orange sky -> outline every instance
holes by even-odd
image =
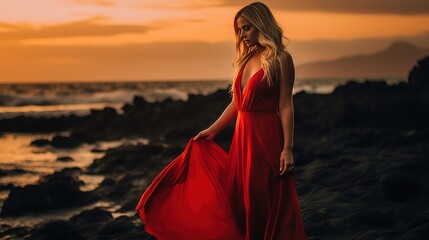
[[[0,82],[50,82],[73,81],[168,80],[225,79],[231,77],[231,61],[234,54],[232,20],[237,10],[250,1],[194,0],[59,0],[15,0],[13,1],[0,1],[0,71]],[[429,34],[429,4],[420,0],[408,1],[405,6],[387,0],[371,1],[367,0],[349,1],[347,6],[343,1],[332,0],[330,5],[321,0],[305,1],[292,0],[288,1],[271,1],[266,2],[284,29],[286,35],[291,41],[290,49],[293,54],[295,63],[300,64],[317,60],[330,59],[344,55],[375,51],[384,47],[389,43],[389,39],[421,39]],[[317,51],[306,51],[304,46],[317,47],[322,41],[333,46],[343,43],[348,45],[340,51],[329,51],[321,48]],[[367,45],[358,44],[366,40]]]

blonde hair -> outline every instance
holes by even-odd
[[[269,8],[264,4],[260,2],[254,2],[244,7],[238,11],[234,19],[234,26],[236,41],[236,55],[233,62],[234,72],[233,82],[235,80],[239,71],[245,63],[252,55],[255,50],[256,52],[256,46],[251,47],[249,48],[240,37],[240,30],[237,24],[237,18],[241,16],[251,23],[258,31],[258,41],[261,46],[266,48],[265,49],[261,57],[261,66],[264,71],[264,76],[268,82],[269,86],[273,85],[279,78],[279,73],[283,75],[282,69],[280,66],[287,60],[285,52],[286,48],[282,41],[285,37],[290,43],[290,40],[283,35],[283,31],[279,24],[275,19]]]

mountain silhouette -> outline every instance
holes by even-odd
[[[382,78],[387,77],[406,78],[410,69],[414,66],[415,62],[429,53],[429,49],[424,49],[403,41],[398,42],[394,42],[384,50],[370,54],[349,56],[339,58],[335,60],[313,62],[297,66],[296,69],[297,78],[330,78],[334,77],[345,78]]]

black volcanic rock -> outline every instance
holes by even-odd
[[[0,239],[25,239],[25,237],[29,235],[30,231],[30,229],[26,227],[13,227],[9,225],[5,224],[1,224],[0,227]]]
[[[164,140],[168,142],[185,142],[191,138],[192,136],[196,136],[201,129],[192,126],[188,128],[180,128],[174,129],[168,132],[165,136]]]
[[[416,179],[410,176],[405,175],[401,174],[387,174],[382,176],[380,180],[380,185],[381,183],[382,190],[388,199],[394,201],[402,201],[411,198],[420,193],[422,188],[420,182]]]
[[[14,185],[10,183],[6,184],[0,184],[0,191],[6,190],[10,190],[10,189],[14,188]]]
[[[24,169],[20,169],[16,168],[18,169],[14,169],[6,170],[0,169],[0,176],[7,176],[12,175],[23,174],[27,172],[28,171],[22,170]]]
[[[79,233],[74,225],[68,221],[64,220],[56,220],[49,222],[45,223],[38,226],[33,232],[30,239],[39,240],[87,240]]]
[[[426,224],[414,228],[406,232],[403,239],[416,240],[426,239],[429,234],[429,223],[426,223]]]
[[[118,114],[115,109],[108,107],[101,110],[96,110],[92,109],[90,115],[86,117],[86,123],[78,126],[73,129],[71,133],[71,137],[73,137],[81,142],[87,142],[89,143],[97,141],[101,139],[110,140],[118,139],[124,136],[123,135],[122,130],[124,122],[122,118],[123,116]]]
[[[144,97],[140,96],[134,96],[132,103],[133,106],[137,108],[142,108],[149,107],[151,104],[144,99]]]
[[[85,118],[72,115],[69,116],[53,117],[31,117],[21,116],[15,117],[8,119],[0,119],[0,132],[47,132],[62,131],[69,130],[85,122]]]
[[[113,220],[106,223],[103,226],[102,225],[98,234],[103,235],[112,236],[121,234],[125,233],[129,233],[133,231],[136,227],[132,222],[129,217],[125,216],[120,216],[120,217],[113,219]]]
[[[94,160],[92,164],[89,167],[89,172],[93,173],[102,174],[110,174],[126,172],[130,170],[136,169],[145,165],[148,169],[152,167],[157,163],[153,161],[153,157],[161,153],[164,149],[164,147],[159,145],[147,145],[139,144],[137,145],[124,145],[114,149],[107,150],[105,156],[99,159]]]
[[[120,216],[114,219],[108,211],[98,208],[87,210],[72,217],[68,220],[57,220],[41,223],[31,230],[15,228],[9,230],[9,232],[13,231],[19,233],[13,236],[25,234],[29,238],[23,238],[21,239],[48,240],[74,240],[97,239],[117,239],[140,240],[156,240],[154,238],[145,232],[143,226],[137,226],[133,223],[132,219],[126,216]]]
[[[143,227],[134,225],[131,218],[124,216],[120,216],[116,218],[112,217],[111,213],[103,209],[99,208],[87,210],[81,213],[74,216],[69,220],[79,232],[83,236],[87,239],[153,239],[145,232]]]
[[[325,131],[339,127],[348,127],[361,126],[385,128],[429,128],[429,108],[419,99],[416,89],[405,83],[401,83],[391,86],[387,85],[384,81],[366,81],[363,83],[359,83],[351,81],[344,85],[337,87],[333,93],[329,94],[310,94],[303,92],[298,93],[294,95],[296,127],[300,133],[305,133],[302,131]]]
[[[141,97],[136,96],[133,101],[133,106],[127,106],[123,116],[123,123],[117,129],[121,129],[121,133],[129,136],[136,135],[146,136],[155,139],[171,139],[177,136],[182,139],[189,139],[193,136],[200,130],[207,127],[220,115],[231,99],[227,90],[220,90],[207,96],[190,95],[187,101],[174,101],[171,99],[167,99],[161,102],[148,103]],[[217,103],[215,104],[210,104],[210,109],[207,108],[207,103]]]
[[[429,56],[426,57],[421,59],[420,59],[410,72],[408,78],[408,82],[409,84],[417,89],[419,93],[419,96],[423,102],[427,105],[429,105]]]
[[[59,157],[55,160],[57,161],[64,162],[69,162],[74,161],[73,158],[72,158],[68,156],[62,156],[64,157]]]
[[[42,147],[49,145],[50,145],[51,141],[50,143],[50,140],[46,139],[35,139],[37,140],[33,140],[30,144],[31,146]]]
[[[59,135],[55,135],[52,139],[51,141],[51,145],[54,147],[59,148],[74,148],[79,146],[80,144],[80,143],[76,138],[63,136]]]
[[[22,215],[31,212],[40,212],[53,209],[73,207],[84,205],[99,200],[93,193],[80,191],[79,186],[83,184],[78,178],[78,173],[81,171],[77,168],[73,168],[71,169],[66,169],[44,177],[40,179],[38,185],[28,185],[24,187],[16,187],[12,188],[7,199],[5,201],[2,208],[1,215]]]
[[[358,214],[358,218],[361,223],[366,225],[368,226],[375,227],[390,228],[394,226],[396,222],[394,216],[395,215],[391,212],[384,212],[380,210],[376,209],[373,209],[369,210],[365,210],[362,212]]]
[[[421,59],[417,61],[417,63],[410,72],[408,78],[408,83],[413,86],[426,88],[429,87],[429,56],[426,57]]]
[[[99,208],[93,208],[95,209],[86,210],[70,218],[70,222],[80,226],[90,225],[96,223],[108,221],[113,219],[112,214],[109,212],[103,209]]]

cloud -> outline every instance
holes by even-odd
[[[425,0],[410,0],[406,1],[400,0],[354,0],[350,1],[338,0],[310,0],[265,0],[264,3],[266,3],[270,8],[294,11],[318,11],[344,13],[359,13],[382,14],[396,14],[400,15],[421,14],[429,15],[429,1]],[[231,6],[244,6],[252,2],[247,0],[238,0],[230,1],[224,0],[223,4]]]
[[[165,0],[161,1],[157,0],[145,0],[147,1],[142,1],[137,5],[142,8],[161,9],[172,9],[176,10],[181,9],[196,9],[214,7],[221,5],[223,5],[223,1],[221,0],[203,0],[205,1],[197,0]]]
[[[133,44],[109,46],[105,45],[79,46],[47,46],[25,45],[0,45],[0,82],[51,82],[74,81],[115,81],[138,80],[213,80],[231,79],[232,69],[231,63],[235,53],[233,42],[210,43],[190,42]],[[290,48],[296,67],[306,63],[324,60],[332,60],[340,57],[372,53],[384,49],[394,41],[407,41],[420,47],[429,48],[429,32],[409,37],[381,38],[359,39],[351,41],[316,40],[312,41],[296,41],[291,43]],[[297,75],[297,80],[302,76]]]
[[[75,81],[108,81],[113,80],[117,81],[132,80],[191,80],[228,79],[232,72],[231,62],[234,54],[232,41],[212,44],[201,42],[183,42],[181,43],[166,43],[132,44],[116,46],[35,46],[9,45],[0,45],[0,82],[52,82]]]
[[[61,24],[36,26],[28,24],[12,24],[4,22],[0,22],[0,28],[3,30],[0,33],[0,42],[12,42],[29,39],[50,38],[78,37],[97,36],[110,36],[127,33],[143,33],[153,28],[148,26],[127,24],[100,24],[95,22],[103,17],[96,17],[90,19]]]
[[[73,0],[74,3],[84,5],[90,5],[107,6],[111,6],[115,5],[114,1],[110,0]]]

